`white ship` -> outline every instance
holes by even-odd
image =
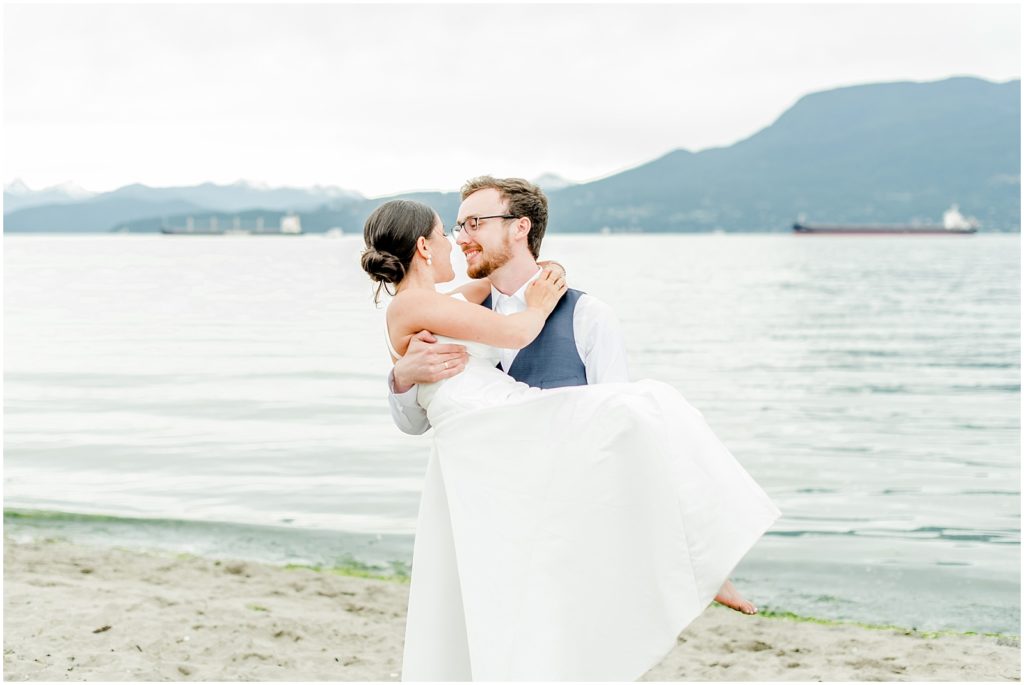
[[[165,225],[161,227],[161,233],[177,235],[302,235],[300,216],[293,214],[288,214],[281,217],[278,227],[265,228],[263,217],[256,217],[254,229],[243,227],[241,218],[237,216],[233,217],[232,226],[221,228],[217,217],[211,217],[206,227],[197,227],[194,217],[188,216],[184,227],[174,227]]]

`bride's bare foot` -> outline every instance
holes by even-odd
[[[757,613],[757,608],[752,603],[745,599],[735,587],[730,580],[727,579],[720,589],[719,594],[715,597],[715,601],[728,607],[745,614],[752,615]]]

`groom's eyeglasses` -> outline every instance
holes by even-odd
[[[461,222],[456,222],[452,229],[452,234],[457,235],[461,230],[466,229],[471,234],[475,233],[478,229],[480,223],[485,220],[493,218],[510,219],[518,218],[511,215],[491,215],[482,217],[469,217]]]

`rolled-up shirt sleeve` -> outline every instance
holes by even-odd
[[[629,382],[629,375],[625,343],[620,323],[613,310],[604,302],[590,295],[583,294],[577,303],[573,322],[578,352],[585,365],[588,384],[616,382]]]
[[[420,435],[424,433],[431,427],[425,411],[417,402],[417,386],[413,387],[404,393],[394,393],[394,380],[393,369],[388,374],[387,382],[389,391],[388,396],[392,419],[397,428],[404,433],[411,435]]]

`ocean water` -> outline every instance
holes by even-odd
[[[737,584],[763,608],[830,618],[922,628],[1020,633],[1020,235],[839,237],[778,235],[555,236],[545,241],[545,256],[566,264],[570,284],[606,300],[621,318],[633,378],[658,378],[681,390],[785,514],[734,572]],[[170,549],[283,563],[355,563],[402,571],[408,564],[430,438],[403,436],[389,421],[384,380],[389,364],[383,341],[383,311],[373,306],[369,281],[358,267],[358,237],[233,237],[10,235],[4,237],[5,384],[4,491],[5,534],[18,538],[60,535],[93,543]]]

